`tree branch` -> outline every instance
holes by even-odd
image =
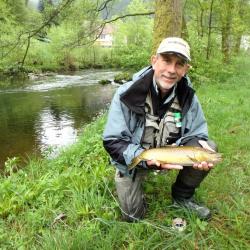
[[[30,42],[31,38],[35,36],[41,32],[45,27],[49,26],[52,21],[61,13],[63,9],[73,2],[75,0],[66,0],[65,3],[61,4],[58,8],[57,7],[51,16],[37,29],[30,32],[26,32],[27,35],[27,33],[29,34],[27,38],[27,44],[24,56],[21,62],[21,66],[23,66],[28,53],[28,51],[30,47]]]
[[[48,20],[47,20],[35,30],[31,31],[22,32],[22,33],[18,35],[17,40],[11,47],[2,57],[6,57],[9,54],[19,45],[21,41],[23,36],[28,35],[26,39],[27,39],[27,43],[28,43],[25,51],[24,60],[22,60],[22,64],[24,64],[24,61],[27,55],[29,47],[30,47],[30,39],[38,34],[46,27],[61,13],[63,9],[73,2],[75,0],[67,0],[57,8],[55,10],[53,14],[53,15],[50,16]]]
[[[53,14],[53,15],[50,16],[48,20],[41,25],[38,29],[31,31],[31,34],[28,36],[31,38],[38,34],[41,30],[50,25],[50,24],[62,11],[65,7],[75,1],[73,0],[67,0],[66,2],[57,8],[55,10]]]
[[[153,12],[147,12],[143,13],[135,13],[127,14],[120,16],[117,17],[112,19],[103,21],[99,26],[86,35],[80,38],[83,39],[84,39],[91,36],[94,33],[98,32],[98,33],[95,37],[95,38],[90,41],[81,44],[76,46],[75,45],[76,42],[74,42],[66,47],[78,47],[85,46],[91,44],[92,44],[99,38],[102,33],[105,26],[107,24],[117,21],[117,20],[127,18],[125,17],[140,16],[152,15],[155,13]]]
[[[112,2],[112,0],[108,0],[103,3],[101,5],[97,10],[99,12],[107,8],[108,3],[111,2]]]
[[[117,21],[117,20],[122,19],[128,17],[135,16],[139,16],[152,15],[155,13],[153,12],[147,12],[145,13],[138,13],[126,14],[122,16],[119,16],[113,19],[105,21],[105,24]]]

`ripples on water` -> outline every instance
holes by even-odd
[[[47,109],[42,110],[37,121],[36,126],[37,136],[37,140],[41,145],[41,149],[46,149],[47,146],[65,146],[76,141],[77,135],[77,130],[74,126],[74,117],[71,116],[66,113],[64,114],[60,114],[60,119],[55,119],[55,118],[51,110],[46,108]]]

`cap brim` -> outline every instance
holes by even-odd
[[[179,57],[187,62],[191,61],[192,60],[188,58],[182,54],[174,51],[164,51],[166,52],[162,52],[158,54],[173,54]]]

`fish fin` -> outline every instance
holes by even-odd
[[[141,159],[138,155],[138,157],[134,158],[131,163],[132,164],[128,165],[128,170],[131,170],[132,169],[142,161],[142,157]]]
[[[195,160],[197,159],[188,155],[188,157],[193,163],[197,163],[199,161]]]

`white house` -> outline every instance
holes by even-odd
[[[96,41],[96,43],[103,47],[112,47],[113,43],[113,39],[114,27],[110,24],[106,24],[99,37]]]
[[[246,35],[244,36],[242,36],[241,42],[241,46],[240,47],[245,50],[245,51],[250,50],[250,36]]]

